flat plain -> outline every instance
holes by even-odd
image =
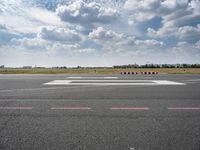
[[[77,69],[73,69],[67,68],[69,69],[46,68],[35,68],[31,69],[13,68],[7,68],[3,69],[0,69],[0,74],[98,74],[116,74],[116,75],[123,71],[141,72],[150,71],[158,72],[161,74],[200,74],[200,68],[141,68],[123,69],[115,69],[111,68],[99,69],[81,69],[83,68]]]

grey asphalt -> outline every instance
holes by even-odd
[[[88,75],[0,75],[0,150],[85,150],[200,150],[200,75]],[[87,77],[87,80],[97,79],[102,80],[106,76],[119,78],[111,80],[166,80],[183,83],[187,85],[157,85],[153,86],[147,85],[107,85],[103,86],[87,85],[43,85],[54,80],[73,80],[67,77],[82,77],[81,80]],[[113,107],[118,108],[149,108],[146,110],[112,110]],[[51,109],[54,108],[91,108],[86,110],[75,109],[71,110],[63,109]],[[32,108],[30,109],[18,109],[21,108]]]

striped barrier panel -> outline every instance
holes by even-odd
[[[144,75],[153,75],[160,74],[156,71],[152,71],[142,72],[132,72],[128,71],[124,71],[120,73],[123,75],[135,75],[139,74]]]

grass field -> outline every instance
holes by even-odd
[[[161,74],[200,74],[200,68],[142,68],[124,69],[86,69],[49,69],[50,68],[44,69],[13,69],[9,68],[11,69],[0,69],[0,74],[120,74],[121,71],[132,71],[136,72],[149,71],[158,71],[160,75]]]

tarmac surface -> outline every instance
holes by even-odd
[[[200,150],[200,75],[86,75],[0,75],[0,150],[82,150]]]

